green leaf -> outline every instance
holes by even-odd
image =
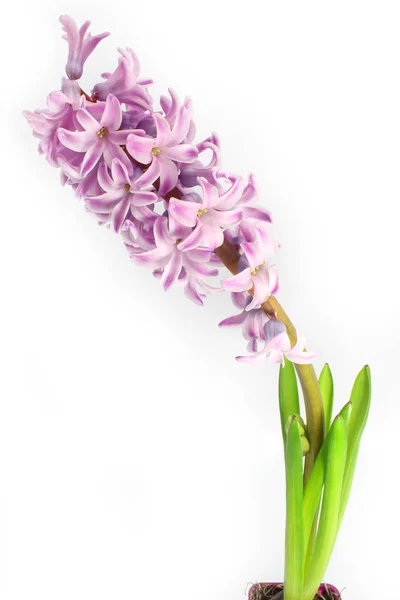
[[[358,375],[354,383],[350,399],[352,406],[351,414],[348,425],[348,448],[340,507],[338,522],[338,529],[340,527],[350,494],[362,434],[366,424],[369,412],[371,399],[371,376],[369,367],[365,366]]]
[[[334,394],[334,384],[332,374],[329,366],[326,362],[320,374],[319,380],[319,384],[322,398],[323,402],[324,411],[325,429],[325,434],[327,433],[330,427],[332,417]]]
[[[300,415],[299,397],[297,381],[295,370],[292,362],[286,360],[285,365],[280,367],[279,378],[279,404],[281,421],[282,435],[284,443],[285,445],[287,426],[289,419],[292,415]]]
[[[284,584],[285,600],[298,600],[302,597],[303,587],[304,553],[303,528],[303,461],[300,429],[295,414],[291,420],[286,438],[285,462],[286,470],[286,529],[285,552],[285,580]]]
[[[303,511],[304,536],[305,548],[307,548],[314,520],[316,518],[321,499],[325,476],[325,467],[327,451],[332,433],[332,428],[329,428],[326,438],[314,465],[309,479],[304,490]],[[351,400],[342,409],[339,414],[344,420],[347,426],[351,414],[352,406]]]
[[[325,456],[325,466],[324,489],[321,510],[312,563],[309,570],[305,574],[303,600],[312,600],[322,580],[331,555],[336,537],[344,472],[346,464],[348,431],[345,418],[339,414],[335,419],[330,429]]]

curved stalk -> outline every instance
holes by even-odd
[[[324,415],[323,404],[318,381],[315,371],[312,365],[297,365],[296,363],[295,368],[300,381],[303,393],[305,405],[308,437],[310,444],[310,449],[306,456],[304,470],[304,485],[308,480],[313,466],[324,439]],[[296,343],[296,329],[286,313],[278,301],[274,296],[269,296],[262,305],[262,308],[267,315],[274,316],[285,324],[288,335],[292,346]],[[234,275],[238,273],[238,265],[239,255],[237,250],[226,238],[224,242],[220,247],[216,249],[216,254],[221,261]],[[248,293],[252,293],[250,289]]]

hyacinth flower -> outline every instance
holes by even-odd
[[[242,212],[240,208],[230,208],[231,205],[236,203],[242,192],[240,186],[234,191],[234,184],[224,195],[220,196],[217,186],[210,184],[205,178],[197,178],[202,191],[202,196],[196,196],[197,201],[181,200],[172,197],[169,204],[169,214],[180,224],[191,228],[191,232],[179,244],[180,250],[190,250],[200,246],[214,250],[223,244],[224,238],[223,229],[231,227],[239,223],[242,217]]]
[[[275,243],[269,231],[260,227],[255,228],[256,234],[253,242],[244,241],[240,245],[243,253],[241,258],[238,263],[239,273],[232,277],[223,281],[222,284],[225,289],[232,292],[241,292],[252,289],[252,293],[253,299],[245,309],[248,310],[259,308],[266,298],[276,293],[278,289],[278,276],[276,268],[268,264],[270,260],[275,253]]]
[[[239,356],[235,358],[241,362],[261,362],[265,357],[269,357],[272,363],[281,363],[284,367],[285,359],[297,364],[308,364],[317,358],[317,354],[304,351],[305,345],[305,338],[303,334],[297,335],[297,343],[292,347],[284,324],[275,319],[266,322],[263,328],[263,333],[260,337],[264,342],[263,349],[248,356]]]
[[[62,15],[59,19],[65,32],[64,39],[68,42],[69,48],[68,60],[66,66],[66,73],[68,78],[74,80],[80,79],[82,75],[84,65],[87,59],[97,46],[100,41],[109,35],[109,31],[95,36],[87,33],[89,27],[91,23],[88,19],[78,30],[76,22],[69,15]]]
[[[265,341],[264,326],[269,320],[265,312],[260,307],[259,309],[245,310],[252,299],[251,295],[246,292],[233,292],[231,296],[233,304],[242,311],[237,314],[223,320],[219,323],[219,327],[229,327],[241,325],[242,329],[242,335],[248,342],[247,348],[249,353],[257,353],[259,344]]]
[[[273,237],[271,214],[258,202],[258,192],[253,174],[246,179],[222,168],[222,150],[216,133],[196,143],[192,101],[187,97],[183,103],[172,89],[155,103],[149,89],[152,79],[141,78],[139,61],[132,49],[121,50],[117,68],[93,86],[91,95],[82,90],[76,80],[81,77],[86,59],[107,33],[92,37],[88,32],[89,20],[80,29],[71,17],[63,16],[61,21],[69,47],[66,70],[69,80],[62,79],[61,89],[50,93],[46,108],[23,113],[39,142],[39,152],[45,155],[51,165],[60,169],[62,184],[70,186],[101,225],[108,227],[124,243],[133,264],[148,266],[164,290],[181,286],[189,300],[202,306],[209,294],[228,291],[239,314],[222,320],[220,327],[240,325],[250,355],[237,357],[239,362],[264,365],[265,359],[279,364],[279,406],[286,470],[286,523],[284,583],[257,584],[250,589],[249,598],[255,600],[265,597],[271,600],[339,600],[341,596],[334,586],[322,583],[349,497],[361,438],[369,412],[371,389],[369,368],[363,367],[356,379],[349,400],[333,420],[334,385],[330,369],[326,364],[318,378],[313,366],[318,353],[306,350],[304,335],[296,329],[275,295],[279,290],[279,279],[274,257],[279,245]]]
[[[214,267],[209,265],[211,254],[209,250],[202,248],[197,249],[186,252],[181,251],[178,244],[179,236],[184,235],[184,228],[175,231],[173,236],[169,230],[168,223],[168,218],[164,216],[159,216],[154,224],[154,232],[155,248],[138,254],[134,253],[130,256],[137,264],[146,264],[158,269],[162,269],[161,278],[161,282],[164,289],[167,290],[182,276],[182,272],[192,278],[198,280],[199,282],[208,277],[218,275],[218,270]]]
[[[125,144],[130,130],[120,130],[122,119],[122,112],[120,103],[116,96],[109,94],[103,108],[99,122],[87,109],[79,109],[76,113],[76,118],[83,131],[71,131],[62,127],[58,129],[58,137],[62,145],[75,152],[85,153],[81,167],[81,174],[84,178],[98,163],[102,155],[109,166],[113,158],[119,158],[131,171],[131,164],[121,147]]]
[[[111,163],[111,176],[105,162],[101,163],[97,175],[99,184],[105,193],[98,196],[86,197],[86,205],[89,210],[95,213],[109,216],[110,225],[113,230],[118,233],[124,222],[129,209],[132,207],[134,216],[139,217],[140,213],[135,211],[134,207],[138,207],[147,206],[153,204],[158,200],[158,196],[154,191],[142,189],[137,183],[137,179],[141,174],[141,169],[134,168],[133,176],[130,175],[125,165],[118,158],[114,158]]]
[[[190,113],[183,105],[179,111],[172,130],[166,118],[158,113],[154,114],[156,129],[156,138],[146,135],[145,130],[136,130],[128,136],[127,145],[127,151],[139,163],[149,166],[144,174],[142,180],[144,186],[160,179],[159,190],[160,194],[165,194],[174,188],[178,181],[178,168],[177,163],[189,163],[195,161],[198,155],[198,151],[193,145],[182,143],[188,134],[190,123]]]

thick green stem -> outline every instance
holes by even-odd
[[[310,443],[310,449],[306,456],[304,470],[304,484],[306,483],[310,475],[314,463],[324,439],[324,415],[323,404],[318,381],[315,371],[312,365],[299,365],[295,365],[302,389],[305,405],[308,438]],[[274,315],[279,320],[285,324],[288,335],[292,345],[296,344],[296,330],[293,324],[276,298],[271,295],[262,305],[263,310],[270,316]],[[226,267],[234,274],[238,274],[238,263],[239,255],[237,250],[229,241],[225,240],[223,244],[216,250],[216,254]]]

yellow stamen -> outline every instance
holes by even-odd
[[[204,214],[208,212],[208,209],[204,208],[205,209],[200,209],[197,214],[198,217],[200,217]]]
[[[256,275],[258,270],[265,264],[265,262],[264,260],[261,264],[250,270],[250,274],[252,275]]]
[[[101,138],[103,138],[108,132],[107,128],[103,127],[101,129],[97,131],[97,135]]]
[[[126,192],[129,192],[131,188],[130,183],[129,185],[128,183],[124,185],[124,188]]]
[[[153,147],[151,151],[151,154],[155,156],[157,156],[161,153],[161,149],[158,147]]]

